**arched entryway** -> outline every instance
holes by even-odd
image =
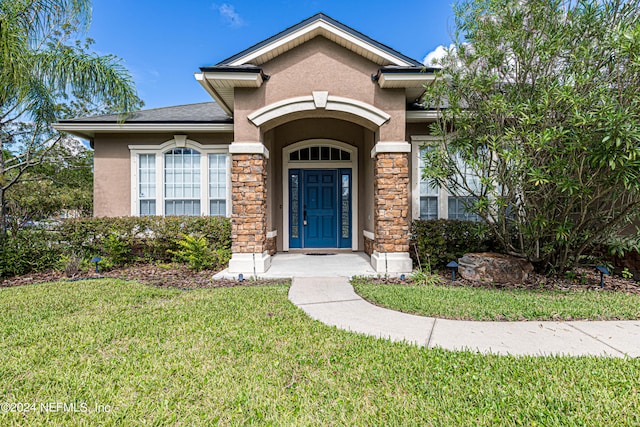
[[[412,268],[408,250],[408,177],[410,144],[401,140],[380,141],[385,136],[403,135],[404,127],[386,125],[391,116],[376,107],[362,102],[315,91],[310,96],[287,99],[259,109],[247,115],[248,122],[255,126],[237,134],[250,138],[253,133],[256,140],[237,141],[231,144],[230,151],[233,155],[232,184],[234,207],[232,219],[233,249],[230,271],[241,271],[248,266],[255,266],[256,271],[268,269],[271,254],[296,248],[305,249],[327,248],[369,251],[373,268],[381,272],[407,272]],[[256,188],[248,192],[246,185],[252,185]]]

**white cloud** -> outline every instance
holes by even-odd
[[[432,51],[427,54],[423,60],[423,64],[426,66],[438,66],[437,61],[446,56],[448,52],[454,49],[455,47],[452,43],[448,48],[441,44]]]
[[[213,4],[213,8],[219,12],[222,18],[228,26],[233,27],[240,27],[245,25],[245,22],[239,14],[235,11],[235,7],[233,5],[226,3],[220,5],[216,4]]]

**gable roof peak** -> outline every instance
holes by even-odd
[[[405,55],[383,44],[332,18],[324,13],[320,12],[243,51],[220,62],[215,66],[238,66],[250,64],[258,66],[292,49],[317,36],[323,36],[350,50],[367,58],[381,66],[399,66],[410,67],[423,66],[420,62]]]

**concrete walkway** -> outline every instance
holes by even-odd
[[[329,277],[376,276],[376,273],[370,263],[370,258],[365,254],[361,252],[352,252],[335,254],[315,256],[302,253],[278,253],[273,256],[271,267],[266,273],[258,274],[259,278],[268,279],[275,278],[311,277],[319,275]],[[229,273],[228,270],[224,270],[214,276],[214,279],[236,279],[238,274]],[[245,277],[250,277],[254,274],[249,271],[243,273]]]
[[[582,321],[562,322],[540,321],[518,322],[488,322],[448,320],[410,315],[372,305],[356,294],[346,277],[294,277],[288,298],[313,318],[326,324],[350,331],[397,341],[406,341],[431,348],[438,347],[450,350],[466,350],[505,355],[561,355],[582,356],[587,355],[617,357],[640,357],[640,321]]]

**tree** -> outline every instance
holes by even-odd
[[[435,148],[427,151],[425,175],[436,184],[448,187],[455,197],[467,197],[468,209],[483,218],[493,230],[506,252],[529,259],[544,271],[558,271],[574,266],[588,250],[605,241],[640,215],[640,0],[465,0],[455,6],[456,42],[439,64],[442,68],[437,83],[428,88],[425,102],[443,114],[431,131],[440,136]]]
[[[68,137],[56,144],[55,148],[44,158],[42,163],[31,168],[24,174],[22,179],[12,187],[6,198],[7,210],[9,220],[7,227],[15,232],[31,222],[62,215],[85,216],[91,215],[93,206],[93,151],[87,148],[79,141],[71,137]]]
[[[117,112],[124,113],[135,110],[141,105],[130,75],[117,58],[111,55],[101,56],[86,51],[92,41],[88,39],[83,42],[78,40],[90,20],[90,0],[0,0],[0,118],[0,213],[0,234],[6,233],[6,192],[23,178],[29,169],[41,163],[63,137],[49,128],[50,123],[64,116],[69,110],[64,107],[64,102],[77,97],[113,106]]]

